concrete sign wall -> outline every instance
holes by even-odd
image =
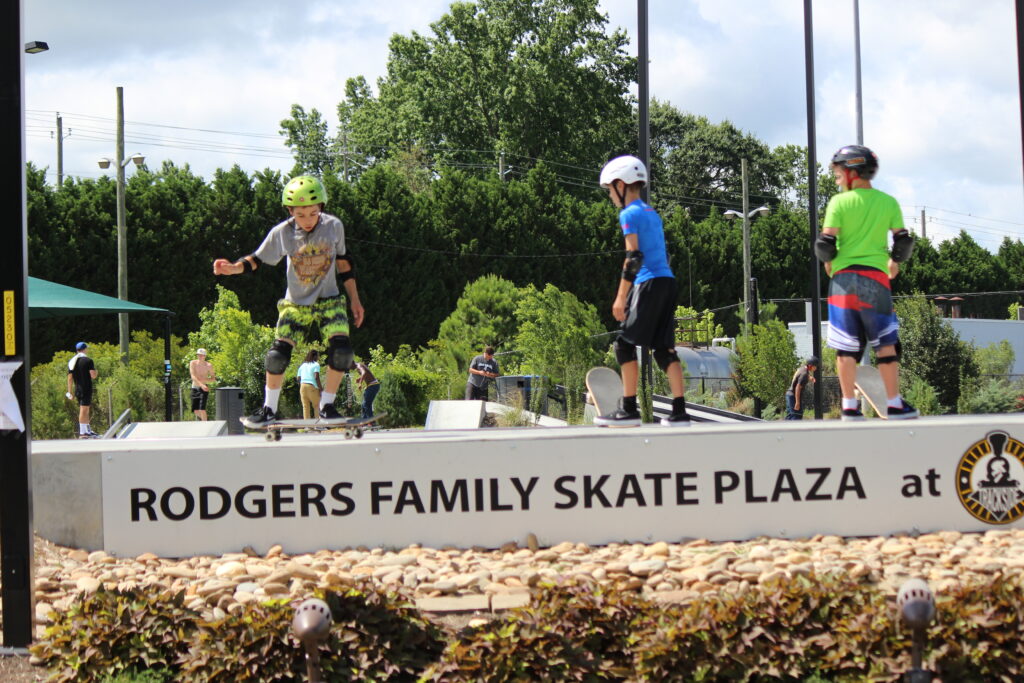
[[[111,553],[130,556],[149,551],[165,556],[224,553],[250,546],[261,552],[278,542],[290,553],[364,545],[497,546],[534,532],[542,543],[676,540],[691,537],[725,540],[760,536],[797,537],[819,533],[860,536],[911,530],[983,530],[1024,523],[1024,416],[921,419],[913,422],[698,425],[687,430],[586,428],[482,430],[469,433],[371,434],[360,441],[343,442],[320,434],[269,443],[250,437],[183,441],[179,447],[116,450],[101,455],[104,547]]]

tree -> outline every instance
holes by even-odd
[[[934,387],[939,402],[948,410],[956,408],[961,391],[961,382],[978,377],[978,368],[971,346],[961,340],[948,322],[943,319],[937,308],[926,300],[924,296],[920,295],[895,302],[895,306],[900,325],[899,334],[902,346],[901,372],[919,377]]]
[[[529,295],[530,288],[519,288],[509,281],[494,275],[486,275],[466,285],[462,295],[456,303],[455,309],[441,324],[437,340],[453,346],[478,350],[489,345],[500,349],[512,341],[516,334],[517,323],[516,311],[523,298]]]
[[[516,312],[519,328],[514,347],[523,355],[520,364],[522,372],[547,377],[551,382],[564,385],[567,390],[567,413],[571,415],[579,412],[578,397],[582,392],[586,371],[600,363],[608,338],[598,337],[604,330],[593,306],[582,302],[574,295],[549,284],[542,291],[530,291],[521,301]]]
[[[605,32],[606,17],[599,12],[597,0],[481,0],[452,3],[449,12],[431,26],[431,35],[392,36],[386,76],[378,80],[378,98],[371,96],[363,78],[346,83],[346,99],[339,107],[340,122],[356,146],[376,156],[389,156],[401,148],[420,147],[442,158],[466,160],[463,150],[483,150],[486,154],[471,157],[472,163],[498,166],[500,153],[516,166],[529,167],[538,159],[551,159],[585,167],[598,167],[609,150],[621,146],[630,115],[628,89],[636,74],[636,61],[625,53],[626,37],[622,31]]]
[[[796,355],[795,343],[792,335],[781,321],[767,320],[763,324],[753,325],[749,336],[742,336],[737,339],[738,365],[738,383],[742,391],[746,394],[752,395],[781,410],[784,404],[784,396],[793,372],[799,362]]]
[[[713,339],[724,336],[724,328],[715,322],[715,316],[713,312],[705,309],[699,312],[695,309],[685,306],[677,306],[675,312],[676,325],[679,333],[675,342],[693,346],[704,345],[710,345]]]
[[[327,123],[323,121],[318,110],[314,108],[307,114],[302,106],[294,103],[291,108],[291,118],[280,121],[280,133],[285,136],[285,141],[294,154],[296,163],[292,175],[310,174],[321,177],[334,171],[336,164],[332,148],[332,142],[329,137]]]

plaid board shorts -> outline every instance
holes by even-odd
[[[834,274],[830,284],[828,303],[829,328],[826,345],[834,349],[853,352],[862,351],[868,343],[873,347],[893,345],[898,342],[898,322],[894,311],[888,274],[873,268],[848,268]]]
[[[304,346],[322,340],[326,342],[332,337],[338,335],[349,336],[349,326],[345,296],[339,296],[321,299],[310,305],[299,305],[282,298],[277,304],[278,316],[276,331],[276,338],[290,340],[297,346]]]

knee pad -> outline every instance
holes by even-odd
[[[674,348],[670,350],[657,348],[653,350],[652,354],[655,361],[663,372],[667,372],[667,370],[672,363],[679,361],[678,354]]]
[[[863,349],[856,351],[849,351],[841,349],[837,350],[837,357],[850,357],[854,358],[857,363],[860,363],[864,353]]]
[[[330,340],[327,352],[327,363],[330,368],[339,371],[347,371],[355,367],[354,358],[354,351],[350,344],[348,337],[334,337]]]
[[[616,360],[620,366],[629,362],[635,362],[637,359],[635,346],[624,341],[620,337],[614,342],[613,347]]]
[[[275,340],[266,355],[265,360],[265,368],[267,373],[275,375],[283,374],[289,365],[293,349],[292,345],[280,340]]]
[[[899,362],[899,355],[895,353],[895,355],[883,357],[876,357],[876,361],[879,365]]]

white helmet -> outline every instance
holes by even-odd
[[[638,182],[647,183],[647,171],[643,162],[635,156],[627,155],[610,160],[603,168],[600,175],[600,184],[602,188],[608,188],[615,179],[621,180],[628,185]]]

